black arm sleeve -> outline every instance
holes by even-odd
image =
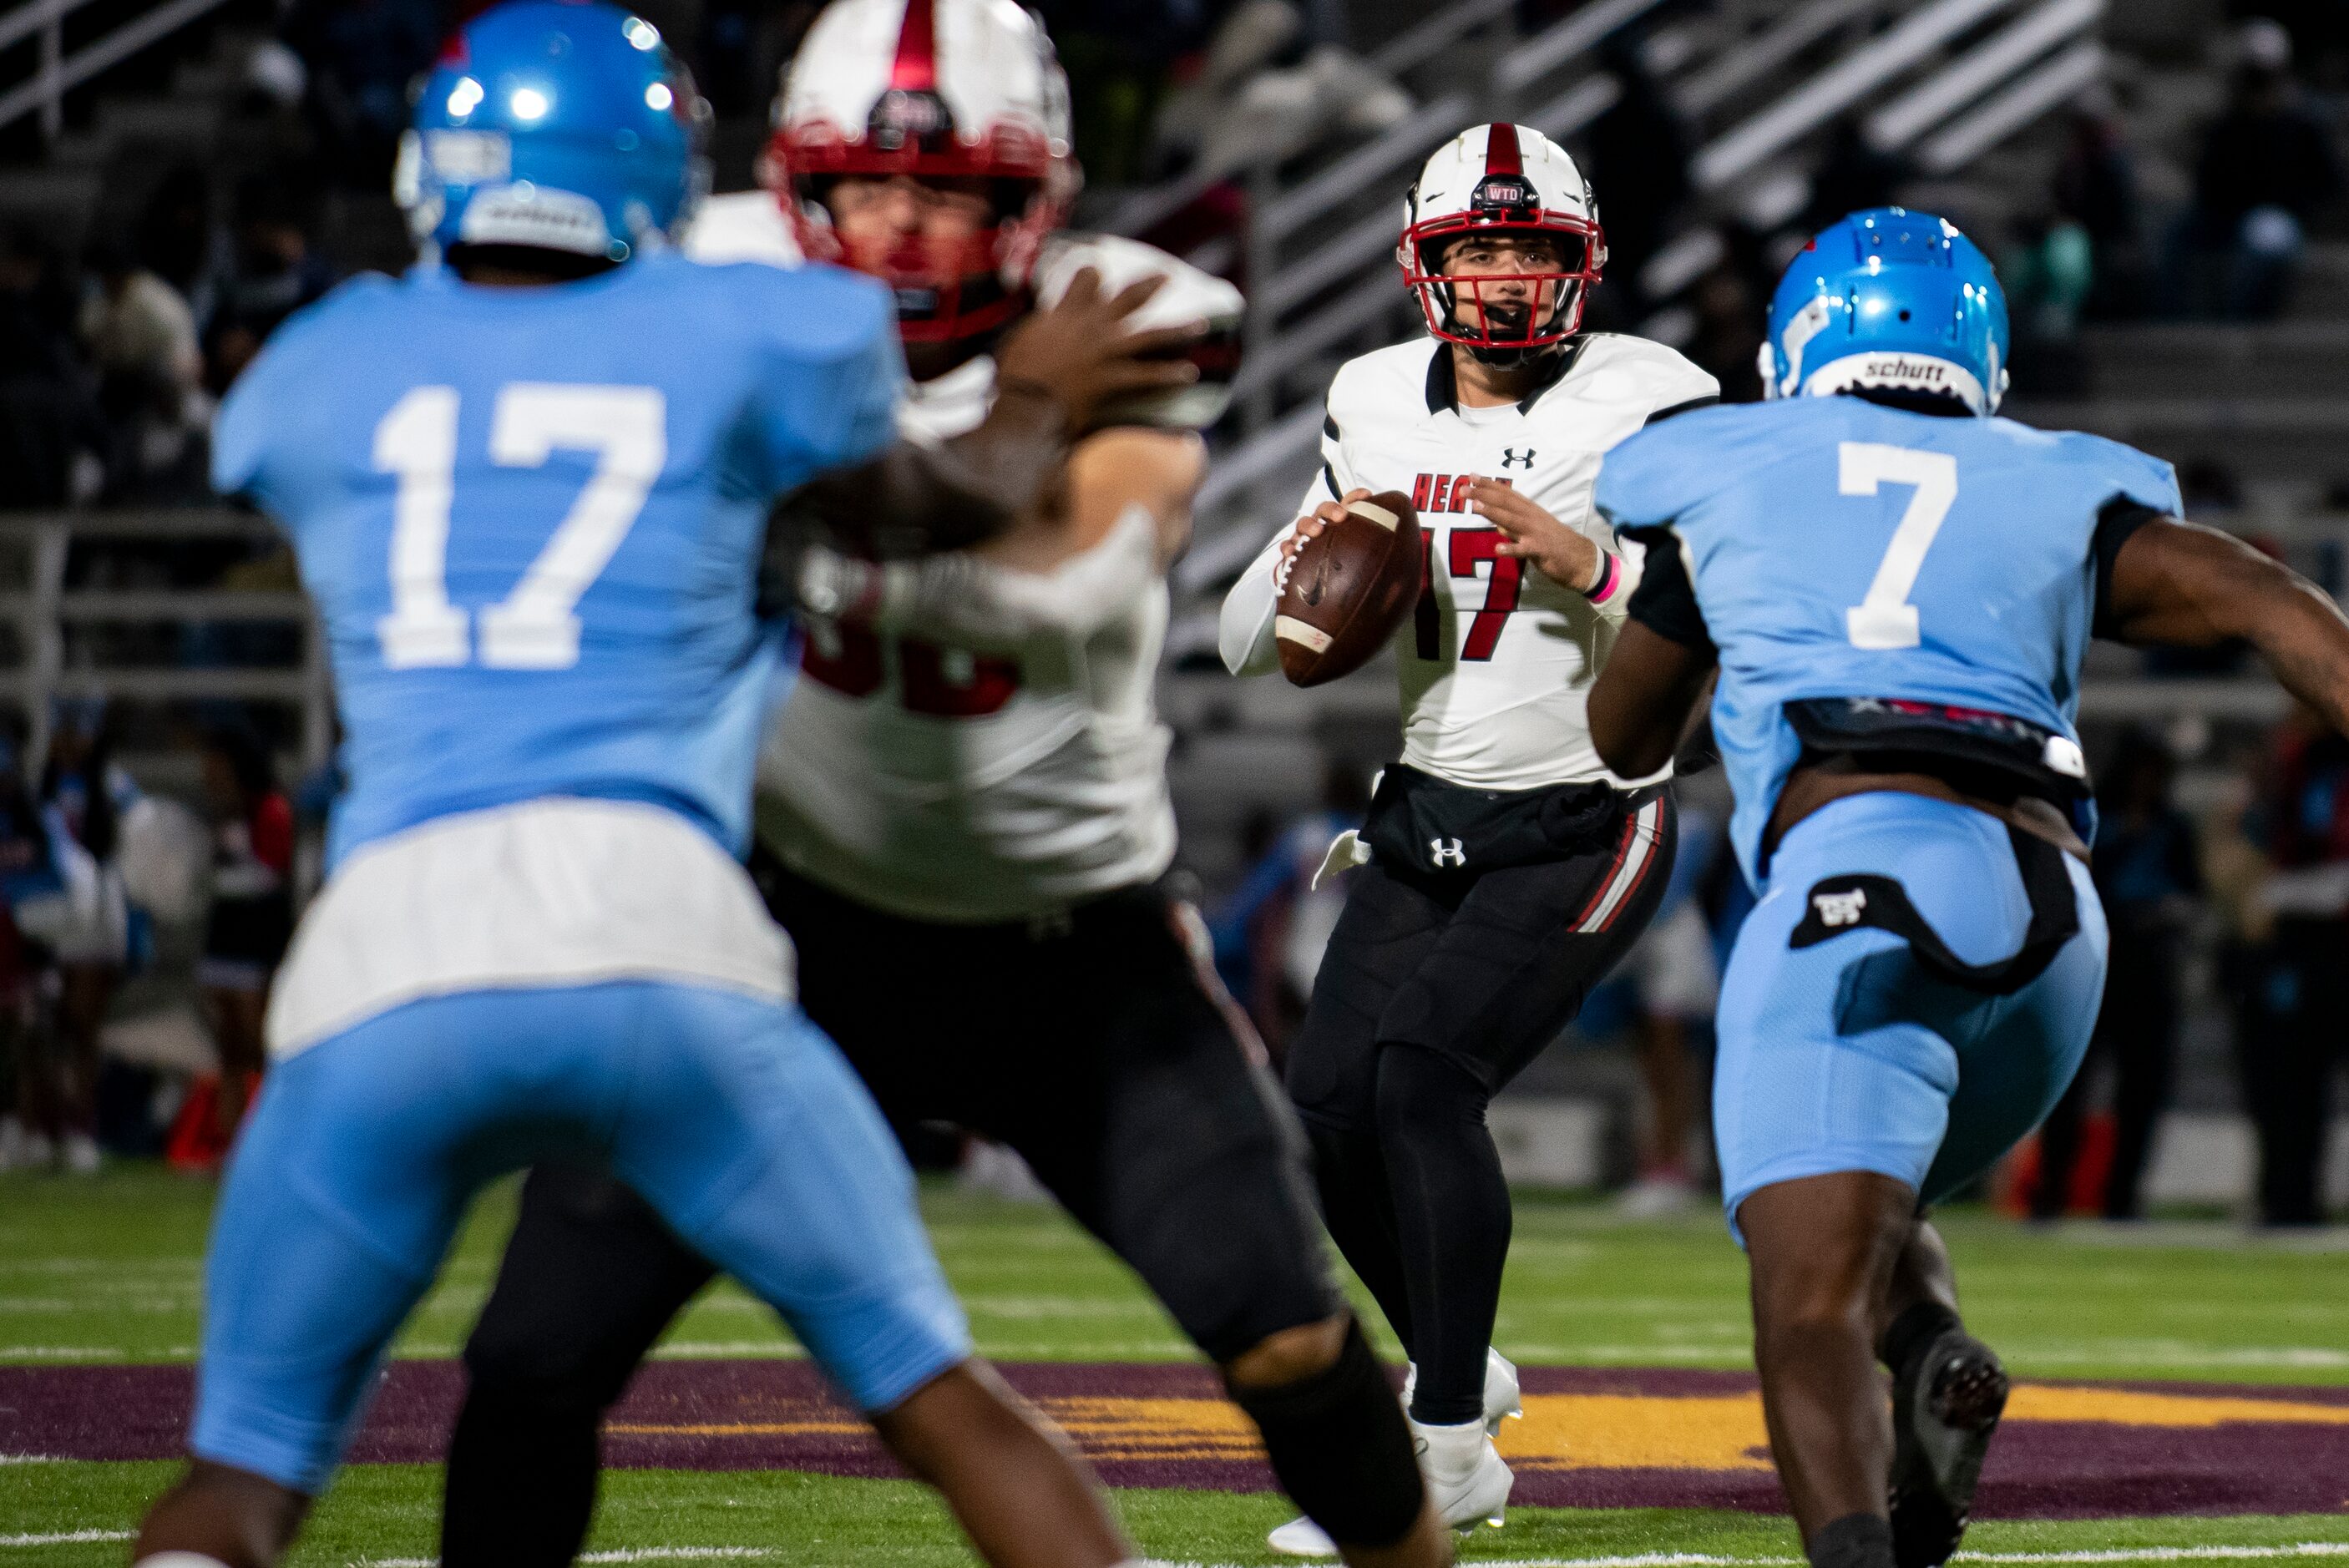
[[[1668,640],[1692,649],[1715,650],[1690,581],[1676,533],[1668,526],[1646,526],[1621,530],[1622,536],[1637,541],[1646,548],[1641,579],[1627,607],[1627,615]]]
[[[2094,603],[2092,634],[2101,638],[2116,638],[2121,634],[2114,622],[2110,600],[2110,587],[2115,562],[2123,545],[2146,523],[2163,519],[2166,514],[2124,495],[2116,495],[2100,509],[2092,541],[2091,557],[2094,572]]]
[[[1685,413],[1717,405],[1720,401],[1718,395],[1706,395],[1653,410],[1644,423],[1652,426]]]

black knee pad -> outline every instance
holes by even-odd
[[[1350,1321],[1344,1348],[1330,1367],[1298,1382],[1272,1388],[1229,1388],[1232,1398],[1255,1420],[1282,1487],[1308,1517],[1342,1545],[1379,1548],[1398,1542],[1413,1527],[1423,1508],[1424,1491],[1401,1408],[1358,1323]]]

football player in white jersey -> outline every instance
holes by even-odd
[[[1313,1208],[1302,1137],[1248,1027],[1211,978],[1199,918],[1160,889],[1176,837],[1152,688],[1168,609],[1164,570],[1185,542],[1204,456],[1194,427],[1212,421],[1226,397],[1211,363],[1240,308],[1232,288],[1133,242],[1055,238],[1073,185],[1062,78],[1039,27],[1012,0],[838,0],[818,21],[788,74],[768,163],[780,225],[732,199],[688,249],[709,258],[836,258],[893,284],[916,390],[900,425],[943,439],[978,423],[996,395],[995,335],[1088,267],[1112,288],[1154,272],[1167,279],[1135,324],[1203,323],[1200,381],[1110,416],[1074,449],[1054,505],[981,548],[923,562],[868,560],[847,549],[812,551],[799,571],[804,635],[801,679],[773,722],[757,812],[762,887],[799,951],[798,992],[895,1121],[952,1121],[1009,1145],[1073,1215],[1132,1265],[1224,1373],[1292,1497],[1361,1565],[1433,1568],[1449,1556],[1385,1377],[1330,1275]],[[592,1511],[597,1422],[637,1361],[711,1269],[600,1172],[539,1168],[496,1289],[468,1348],[469,1399],[451,1447],[442,1559],[451,1568],[569,1562]]]
[[[1665,776],[1618,779],[1592,750],[1583,711],[1588,692],[1614,643],[1639,564],[1590,509],[1604,452],[1652,420],[1718,400],[1716,381],[1667,347],[1634,337],[1578,331],[1606,253],[1589,191],[1568,153],[1531,129],[1501,123],[1473,128],[1432,157],[1408,198],[1398,258],[1431,335],[1358,357],[1340,367],[1329,391],[1320,469],[1300,509],[1232,589],[1221,613],[1221,654],[1235,675],[1275,669],[1274,603],[1296,550],[1357,497],[1391,490],[1412,496],[1428,551],[1421,596],[1394,639],[1403,717],[1403,756],[1382,775],[1364,829],[1332,846],[1332,863],[1361,863],[1287,1065],[1288,1089],[1309,1131],[1328,1226],[1412,1355],[1410,1417],[1435,1507],[1454,1525],[1500,1514],[1512,1480],[1491,1439],[1517,1401],[1515,1368],[1489,1346],[1511,1224],[1509,1197],[1484,1119],[1488,1100],[1556,1037],[1647,923],[1666,882],[1676,831]],[[1320,1555],[1330,1545],[1302,1520],[1273,1532],[1277,1549]]]

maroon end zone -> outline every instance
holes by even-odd
[[[2201,1513],[2349,1512],[2349,1389],[2168,1384],[2022,1384],[1986,1470],[1977,1510],[1982,1517],[2049,1518]],[[1504,1429],[1502,1446],[1519,1471],[1513,1501],[1519,1505],[1728,1508],[1775,1512],[1783,1503],[1762,1446],[1753,1377],[1730,1372],[1525,1368],[1527,1418]],[[898,1473],[865,1429],[804,1361],[658,1361],[640,1375],[606,1430],[608,1462],[628,1468],[783,1469],[867,1478]],[[1206,1367],[1182,1364],[1028,1364],[1003,1367],[1009,1380],[1070,1429],[1110,1485],[1260,1491],[1273,1484],[1247,1427]],[[180,1452],[193,1377],[184,1367],[0,1368],[0,1453],[106,1460],[164,1459]],[[437,1462],[462,1385],[454,1362],[398,1362],[389,1369],[352,1457],[358,1462]]]

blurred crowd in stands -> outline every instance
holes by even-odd
[[[398,266],[405,242],[387,192],[409,85],[474,0],[234,0],[227,15],[266,28],[233,73],[238,155],[165,159],[106,203],[103,225],[68,245],[42,225],[0,225],[0,510],[209,505],[207,432],[219,397],[280,323],[357,266]],[[118,717],[67,704],[52,718],[43,756],[0,746],[0,1163],[95,1164],[98,1144],[214,1159],[259,1068],[260,1010],[293,907],[295,811],[270,763],[275,734],[230,707],[169,732],[202,758],[204,810],[193,817],[136,789],[114,761]],[[2259,1215],[2278,1225],[2315,1220],[2331,1092],[2349,1037],[2333,1027],[2349,994],[2349,745],[2297,717],[2240,755],[2135,730],[2106,745],[2095,873],[2113,919],[2113,983],[2089,1069],[2051,1121],[2015,1200],[2043,1217],[2077,1209],[2134,1218],[2178,1078],[2189,979],[2219,954],[2209,985],[2231,1018],[2240,1099],[2260,1125]],[[2014,192],[1992,242],[2014,305],[2023,390],[2078,391],[2075,335],[2084,321],[2271,319],[2287,306],[2313,236],[2349,234],[2342,153],[2349,110],[2349,10],[2333,0],[2248,0],[2224,38],[2223,90],[2194,115],[2184,181],[2148,179],[2126,73],[2071,102],[2044,189]],[[1133,189],[1179,188],[1185,201],[1156,237],[1237,275],[1257,167],[1307,168],[1408,118],[1416,99],[1351,33],[1349,0],[1038,0],[1069,68],[1092,219]],[[1728,219],[1691,177],[1699,139],[1649,38],[1623,35],[1599,57],[1617,91],[1573,145],[1598,191],[1612,255],[1592,325],[1671,335],[1739,400],[1761,396],[1754,361],[1769,286],[1801,235],[1849,211],[1937,190],[1905,155],[1876,146],[1857,117],[1831,128],[1799,211],[1766,233]],[[1689,1203],[1704,1181],[1705,1063],[1719,965],[1746,902],[1700,775],[1684,785],[1682,851],[1666,911],[1582,1031],[1627,1042],[1639,1091],[1626,1204],[1651,1213]],[[1343,881],[1313,882],[1330,839],[1364,809],[1366,769],[1332,765],[1320,807],[1292,822],[1260,817],[1247,834],[1248,872],[1217,921],[1218,962],[1276,1051],[1298,1025]],[[720,117],[720,183],[747,181],[775,79],[820,0],[645,0],[640,8],[684,48]],[[202,929],[196,975],[217,1071],[184,1096],[124,1088],[116,1114],[98,1045],[111,997],[147,959],[154,923]],[[75,548],[67,586],[292,588],[284,554],[239,540]],[[285,664],[299,643],[288,626],[150,628],[145,663]],[[2209,467],[2187,474],[2189,507],[2233,505],[2235,476]],[[1576,11],[1578,0],[1517,0],[1513,23],[1526,35]],[[1693,233],[1713,242],[1692,278],[1655,265]],[[2178,799],[2177,758],[2205,781],[2189,810]]]

